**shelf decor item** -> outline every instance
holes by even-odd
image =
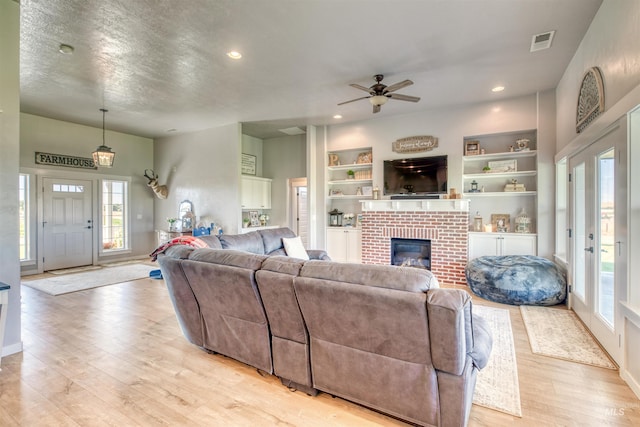
[[[329,216],[329,225],[333,227],[341,227],[342,225],[343,216],[343,212],[336,210],[338,209],[333,209],[332,211],[328,212]]]
[[[491,214],[491,221],[492,227],[495,232],[509,232],[510,228],[510,214]]]
[[[473,230],[477,232],[479,232],[483,231],[483,219],[479,212],[477,211],[473,221]]]
[[[368,164],[372,163],[372,153],[373,152],[369,151],[367,152],[359,153],[356,162],[358,164]]]
[[[517,172],[517,160],[513,159],[509,160],[505,160],[493,161],[488,162],[488,166],[492,173],[498,173]]]
[[[471,187],[469,192],[474,193],[475,193],[479,192],[478,187],[478,183],[474,180],[473,180],[470,185]]]
[[[519,152],[522,151],[529,151],[529,146],[530,140],[527,138],[521,138],[515,141],[515,151]]]
[[[465,156],[479,155],[480,153],[480,142],[476,140],[470,140],[465,142]]]
[[[329,162],[328,166],[339,166],[340,164],[340,160],[338,155],[333,153],[331,153],[327,156],[329,156]]]
[[[512,179],[511,181],[512,182],[505,185],[504,190],[506,192],[522,192],[526,191],[525,185],[523,184],[519,184],[516,179]]]
[[[514,231],[517,233],[531,233],[531,218],[527,214],[523,207],[521,211],[517,216],[514,221],[515,223],[515,227]]]
[[[258,211],[250,211],[249,214],[250,222],[250,226],[252,227],[256,227],[260,226],[260,223]]]

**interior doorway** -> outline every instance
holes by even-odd
[[[573,232],[570,280],[572,287],[569,303],[572,308],[611,356],[620,364],[622,356],[621,346],[622,322],[618,304],[626,292],[626,203],[627,187],[626,172],[626,123],[617,123],[606,135],[569,159],[570,183],[571,228]]]
[[[308,248],[309,223],[308,206],[307,178],[296,178],[289,180],[289,198],[290,202],[289,211],[289,226],[301,239],[305,248]]]
[[[43,241],[44,245],[43,258],[44,271],[91,265],[93,261],[93,233],[92,196],[92,181],[83,180],[52,178],[43,178]]]

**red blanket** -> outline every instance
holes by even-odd
[[[191,246],[195,248],[205,248],[209,247],[204,241],[196,237],[190,236],[180,236],[168,241],[160,246],[156,249],[150,254],[152,261],[156,261],[158,254],[162,253],[168,248],[175,245],[186,245]]]

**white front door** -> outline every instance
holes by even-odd
[[[626,172],[625,125],[621,124],[585,150],[570,158],[569,165],[571,173],[572,247],[570,274],[570,283],[572,287],[569,304],[610,355],[620,364],[622,355],[619,336],[623,332],[617,302],[624,294],[626,287],[626,194]]]
[[[50,178],[43,178],[43,207],[44,271],[89,265],[93,263],[92,187],[92,181]]]

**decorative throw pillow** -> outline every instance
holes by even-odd
[[[309,260],[309,256],[304,247],[300,237],[299,236],[292,238],[282,238],[286,254],[291,257],[305,260]]]

